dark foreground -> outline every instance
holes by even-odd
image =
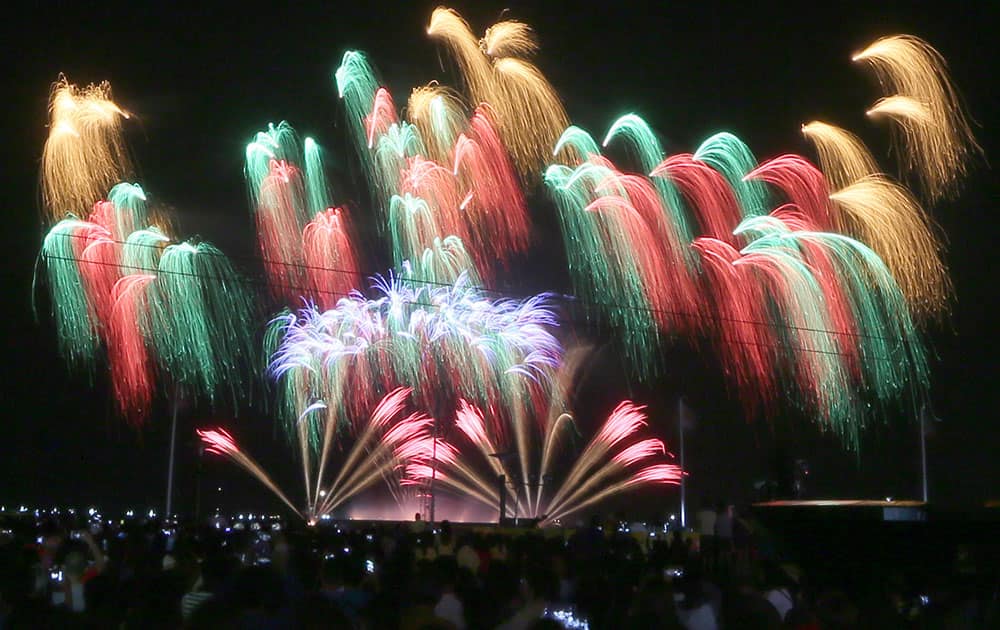
[[[999,625],[997,524],[995,514],[929,515],[922,520],[887,521],[873,512],[769,506],[757,508],[717,536],[643,531],[645,526],[605,522],[574,530],[536,530],[421,523],[324,523],[316,529],[265,518],[178,525],[153,519],[102,520],[5,515],[0,541],[0,628],[505,628],[883,628],[906,627],[985,628]]]

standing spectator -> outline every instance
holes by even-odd
[[[196,610],[204,603],[218,596],[230,574],[232,564],[226,556],[220,552],[212,552],[200,563],[200,573],[191,590],[181,598],[181,614],[184,621],[189,620]]]
[[[455,573],[450,566],[442,564],[441,579],[441,595],[433,609],[435,617],[448,621],[458,630],[464,630],[466,626],[463,604],[455,592]]]
[[[715,530],[717,554],[718,559],[723,566],[728,566],[733,550],[734,506],[723,503],[719,503],[715,526]]]
[[[514,615],[498,628],[498,630],[527,630],[541,617],[548,603],[554,601],[557,589],[554,576],[544,568],[537,568],[529,571],[521,583],[521,606]]]

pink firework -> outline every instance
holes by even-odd
[[[694,159],[692,154],[679,154],[668,157],[651,172],[650,176],[664,176],[670,178],[676,185],[685,198],[689,206],[693,210],[704,235],[728,242],[733,242],[732,230],[741,221],[741,212],[736,198],[726,179],[718,172],[705,164]]]
[[[375,139],[386,133],[392,125],[398,123],[398,119],[395,106],[390,92],[385,87],[380,87],[375,94],[372,107],[371,113],[365,117],[364,123],[367,135],[368,148],[372,149],[375,144]]]
[[[261,183],[258,208],[256,214],[259,244],[272,291],[276,297],[284,297],[294,300],[301,291],[304,260],[302,250],[301,230],[299,212],[305,205],[305,192],[300,169],[284,160],[270,160],[268,173]]]
[[[331,308],[341,297],[345,297],[359,285],[360,276],[356,257],[348,229],[348,218],[346,210],[342,208],[330,208],[317,214],[305,228],[301,237],[310,289],[317,303],[325,309]]]
[[[120,411],[130,422],[138,423],[144,416],[152,399],[154,387],[149,354],[141,326],[146,316],[146,289],[155,279],[155,275],[135,274],[122,277],[115,283],[113,291],[114,302],[107,328],[107,349],[113,386]]]
[[[789,202],[798,207],[820,230],[828,230],[833,228],[832,214],[834,209],[829,198],[830,192],[826,178],[818,168],[801,156],[786,154],[772,159],[760,165],[745,176],[745,180],[761,180],[773,185],[783,192]]]

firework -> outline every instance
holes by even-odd
[[[80,263],[83,252],[87,245],[100,239],[107,240],[110,236],[106,229],[92,222],[70,219],[64,219],[53,226],[43,241],[41,256],[44,263],[60,347],[71,366],[92,370],[95,364],[100,343],[99,323],[97,311],[89,298]]]
[[[357,436],[351,444],[332,482],[324,483],[332,446],[338,432],[336,425],[326,413],[328,407],[320,400],[306,408],[298,420],[300,424],[323,425],[324,444],[320,459],[313,461],[308,442],[300,442],[305,490],[305,509],[300,511],[274,483],[263,469],[251,458],[239,449],[231,435],[221,429],[197,431],[209,451],[226,457],[258,479],[296,513],[312,525],[348,500],[383,480],[398,499],[404,500],[400,493],[406,486],[404,475],[409,466],[425,461],[423,455],[431,438],[428,430],[434,420],[421,413],[404,414],[411,388],[398,388],[387,395],[375,406],[366,422],[358,423]],[[433,450],[440,460],[454,462],[458,456],[447,444]],[[298,432],[299,437],[304,437],[306,432]]]
[[[822,172],[806,159],[800,156],[788,154],[774,158],[763,163],[745,176],[747,180],[760,180],[771,184],[783,193],[787,200],[805,214],[809,221],[819,229],[830,229],[833,225],[832,212],[828,184]]]
[[[880,170],[874,158],[859,137],[841,128],[818,121],[814,121],[802,126],[802,134],[813,143],[818,154],[821,169],[833,190],[840,190],[849,186],[865,177],[877,174]]]
[[[451,286],[417,288],[404,279],[379,280],[373,288],[382,296],[373,300],[356,293],[339,301],[335,308],[322,313],[311,306],[273,320],[269,334],[273,353],[270,370],[278,381],[290,434],[300,430],[296,420],[312,399],[332,400],[330,413],[342,419],[359,416],[379,393],[402,385],[413,386],[416,404],[436,416],[450,411],[459,396],[499,410],[511,410],[527,391],[546,387],[551,371],[558,365],[562,350],[553,333],[557,319],[545,295],[522,301],[486,299],[462,276]],[[318,448],[321,442],[319,433],[311,433],[311,442]]]
[[[832,194],[831,199],[840,207],[850,226],[843,231],[864,243],[879,255],[891,272],[907,300],[911,312],[920,317],[939,315],[946,310],[953,289],[943,259],[944,246],[935,226],[909,191],[881,175],[870,175]]]
[[[342,208],[330,208],[316,214],[314,218],[304,229],[302,239],[309,288],[316,301],[321,307],[330,308],[342,297],[347,296],[355,287],[360,285],[360,276],[354,250],[348,230],[347,211]]]
[[[71,214],[78,216],[97,200],[101,199],[111,186],[131,176],[133,170],[124,139],[122,121],[130,116],[111,100],[111,88],[107,82],[80,88],[72,84],[62,75],[53,85],[49,97],[49,135],[46,141],[41,162],[41,186],[45,215],[48,222],[55,222]]]
[[[220,389],[227,388],[235,401],[238,395],[243,368],[253,355],[250,345],[250,331],[247,324],[252,321],[253,306],[245,285],[223,254],[211,244],[185,242],[166,247],[161,254],[155,282],[150,283],[147,298],[150,310],[148,329],[143,332],[151,340],[163,369],[177,385],[188,391],[213,399]]]
[[[324,171],[321,146],[308,136],[302,143],[291,125],[283,121],[257,134],[246,150],[246,178],[257,225],[259,244],[272,293],[290,303],[298,302],[304,295],[328,307],[358,284],[357,259],[351,239],[347,213],[344,209],[331,207],[332,193]]]
[[[747,145],[733,134],[726,132],[720,132],[705,140],[699,147],[693,156],[695,160],[705,163],[723,175],[738,200],[743,217],[759,216],[767,213],[769,207],[767,190],[763,183],[755,180],[748,180],[744,178],[758,163]]]
[[[432,14],[427,31],[429,36],[443,44],[458,67],[468,103],[488,103],[496,110],[498,130],[522,177],[532,180],[546,163],[550,148],[568,124],[568,119],[558,95],[538,68],[525,59],[537,50],[537,43],[529,26],[515,21],[500,22],[490,27],[480,44],[466,21],[453,9],[437,8]]]
[[[820,122],[813,122],[803,126],[803,133],[815,143],[823,171],[835,190],[831,197],[839,211],[835,217],[838,231],[851,236],[871,247],[888,266],[907,299],[911,312],[920,317],[939,315],[946,310],[952,288],[942,257],[944,246],[935,226],[910,192],[879,172],[875,160],[858,137],[842,129]]]
[[[646,425],[646,416],[642,408],[628,401],[621,402],[574,461],[565,477],[553,490],[548,490],[556,477],[550,473],[550,453],[541,449],[527,450],[518,447],[518,470],[511,467],[504,458],[494,456],[502,449],[503,443],[491,435],[492,431],[481,410],[463,401],[459,409],[456,425],[461,433],[460,441],[470,442],[474,451],[457,450],[457,456],[439,457],[433,466],[417,461],[407,469],[407,477],[414,483],[427,480],[431,475],[445,487],[482,502],[492,509],[499,504],[499,493],[492,479],[503,478],[510,481],[515,501],[504,516],[526,515],[548,523],[565,517],[614,494],[646,484],[678,484],[682,473],[677,465],[665,464],[639,469],[638,465],[664,458],[667,454],[662,441],[652,438],[637,440],[633,439]],[[570,414],[559,414],[551,425],[551,435],[566,431],[573,423]],[[477,460],[487,462],[491,477],[486,477],[472,464]],[[543,467],[538,468],[540,456]]]
[[[462,98],[455,90],[434,83],[416,88],[411,92],[407,105],[407,118],[417,128],[419,135],[425,141],[427,157],[439,163],[447,163],[450,159],[451,153],[459,135],[468,127],[468,118]]]
[[[925,41],[911,35],[897,35],[879,39],[852,58],[857,62],[863,62],[872,67],[886,95],[868,111],[871,116],[887,116],[896,123],[896,140],[905,150],[901,155],[905,156],[904,169],[915,173],[924,192],[931,201],[947,196],[954,191],[965,172],[969,158],[981,150],[975,140],[958,92],[948,74],[944,57]]]
[[[196,430],[208,452],[225,457],[245,470],[257,479],[280,499],[295,513],[301,516],[299,511],[256,462],[249,456],[242,452],[230,434],[221,428],[214,429],[200,429]]]
[[[155,275],[143,274],[131,274],[121,278],[114,284],[113,295],[114,302],[107,328],[107,352],[112,384],[120,413],[134,424],[140,422],[150,406],[154,390],[153,364],[143,331],[149,326],[146,320],[148,313],[147,294],[148,286],[157,279]]]

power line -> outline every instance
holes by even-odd
[[[274,288],[284,288],[302,292],[312,292],[350,298],[356,296],[353,294],[316,288],[282,284],[272,284],[266,279],[253,279],[238,275],[232,278],[227,278],[179,270],[161,269],[101,261],[83,260],[79,258],[47,254],[42,254],[43,258],[111,267],[132,269],[140,271],[150,272],[149,275],[162,274],[169,274],[206,280],[222,282],[234,281]],[[815,348],[807,348],[783,344],[774,345],[751,341],[730,338],[723,335],[713,336],[702,333],[688,336],[710,340],[719,340],[729,343],[775,350],[789,350],[797,352],[806,352],[840,357],[849,356],[847,353]],[[407,303],[419,306],[437,308],[441,305],[410,299]],[[885,361],[891,359],[883,356],[874,356],[875,359]],[[433,282],[445,286],[454,286],[454,284]],[[210,252],[200,252],[204,254],[215,255]],[[558,297],[567,297],[555,294],[551,295]],[[478,289],[474,285],[468,287]]]
[[[903,343],[903,338],[877,335],[848,331],[839,331],[798,325],[787,322],[771,322],[723,316],[713,313],[712,317],[718,320],[742,324],[802,331],[827,335],[888,342]],[[688,320],[701,320],[702,313],[673,310],[654,307],[625,304],[614,302],[588,301],[575,296],[553,293],[551,295],[589,307],[597,307],[605,309],[619,309],[676,316]],[[222,252],[199,252],[199,254],[217,256],[229,259],[259,261],[267,265],[276,265],[314,271],[330,272],[349,275],[358,275],[372,277],[379,275],[378,272],[363,273],[332,267],[327,267],[241,255],[228,255]],[[349,297],[349,293],[337,292],[311,287],[277,284],[267,279],[259,282],[274,288],[282,288],[307,293],[316,293]],[[135,243],[104,237],[96,240],[93,236],[74,234],[63,234],[62,236],[100,242],[109,242],[125,245],[162,249],[159,245],[143,243]],[[534,296],[530,294],[519,294],[469,283],[469,287],[487,293],[510,299],[526,299]],[[445,287],[453,286],[453,283],[424,279],[407,278],[407,282]],[[80,262],[94,262],[73,258]],[[148,270],[155,273],[160,270]]]

